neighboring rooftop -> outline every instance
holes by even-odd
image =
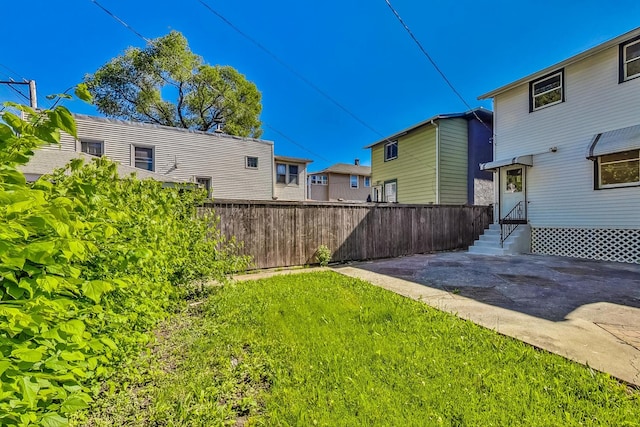
[[[560,62],[508,84],[486,93],[477,98],[480,100],[492,98],[501,93],[542,76],[543,76],[557,69],[562,68],[599,53],[604,50],[618,45],[627,40],[635,37],[640,36],[640,27],[637,28],[580,53]]]
[[[313,160],[301,158],[291,157],[288,156],[274,155],[274,159],[275,161],[279,161],[293,163],[303,163],[307,164],[313,162]]]
[[[318,172],[314,172],[313,174],[331,173],[352,175],[371,176],[371,167],[367,166],[362,166],[354,164],[338,163]]]
[[[390,142],[419,128],[425,126],[432,124],[436,120],[456,118],[463,118],[468,119],[477,116],[484,122],[489,122],[486,124],[491,126],[493,114],[490,110],[480,107],[475,109],[460,113],[440,114],[420,122],[403,130],[382,139],[364,147],[366,149],[372,148],[372,147],[382,143]]]
[[[207,135],[219,138],[227,138],[241,140],[246,140],[258,142],[270,145],[273,145],[273,141],[259,139],[247,137],[243,137],[226,134],[222,132],[207,132],[183,128],[160,125],[141,122],[131,121],[101,117],[79,114],[72,114],[76,118],[94,121],[99,123],[122,124],[130,126],[147,128],[150,129],[159,129],[185,133],[191,133]]]

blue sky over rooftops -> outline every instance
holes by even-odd
[[[237,0],[233,1],[205,0],[208,5],[349,111],[345,112],[226,24],[199,1],[138,0],[133,2],[98,0],[104,6],[145,37],[154,39],[176,29],[186,36],[192,50],[211,64],[232,65],[257,85],[263,96],[264,139],[275,141],[276,154],[314,159],[309,169],[318,171],[336,162],[350,163],[356,158],[369,165],[370,153],[362,147],[437,114],[466,111],[466,105],[455,95],[404,30],[384,0],[326,0],[322,2]],[[559,1],[427,2],[411,0],[390,0],[398,13],[470,106],[490,108],[492,103],[475,99],[480,95],[640,26],[640,1]],[[89,0],[54,2],[46,0],[23,0],[19,8],[5,9],[2,30],[4,42],[0,56],[0,80],[34,79],[37,83],[40,107],[49,107],[46,94],[61,93],[129,46],[143,47],[145,43]],[[79,101],[64,102],[72,112],[96,115],[98,111]],[[0,101],[25,102],[16,92],[0,84]]]

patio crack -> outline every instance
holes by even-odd
[[[595,324],[618,339],[640,351],[640,330],[636,327],[631,327],[627,325],[614,324],[600,323],[596,322]]]

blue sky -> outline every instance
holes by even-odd
[[[311,88],[205,8],[198,0],[169,1],[165,0],[98,0],[101,4],[147,38],[156,38],[176,29],[186,36],[192,50],[210,64],[232,65],[257,85],[263,96],[264,139],[275,141],[276,154],[314,159],[310,170],[319,170],[332,164],[361,158],[362,164],[370,164],[370,152],[361,147],[437,114],[466,111],[465,105],[457,98],[406,33],[383,0],[326,0],[319,2],[292,0],[206,0],[209,5],[366,123],[366,127]],[[390,0],[418,39],[470,105],[490,108],[492,103],[475,99],[480,95],[640,26],[640,4],[637,0],[595,1],[488,1],[429,2],[418,0]],[[62,92],[130,46],[144,47],[144,42],[88,0],[53,2],[49,0],[24,0],[8,14],[6,9],[2,27],[3,44],[0,56],[0,80],[36,79],[40,107],[50,105],[44,95]],[[73,113],[98,114],[95,109],[77,100],[64,103]],[[20,101],[19,95],[0,84],[0,100]],[[271,127],[295,141],[288,141]]]

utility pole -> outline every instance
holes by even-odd
[[[37,109],[36,83],[35,80],[31,80],[27,81],[19,82],[12,80],[8,81],[0,81],[0,84],[5,84],[14,90],[24,98],[30,103],[30,108]],[[13,85],[28,85],[29,89],[29,96],[28,98],[21,92],[14,88]]]

